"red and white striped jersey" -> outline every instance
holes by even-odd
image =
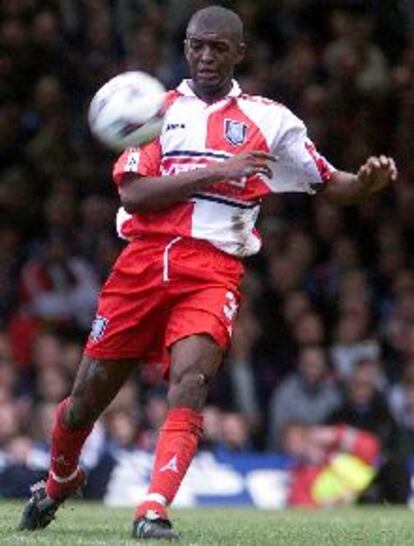
[[[122,208],[118,209],[117,228],[120,236],[127,239],[150,234],[190,237],[206,240],[227,253],[241,257],[255,254],[261,247],[260,237],[254,227],[259,213],[261,200],[271,192],[301,192],[314,193],[314,185],[328,181],[334,169],[317,151],[313,143],[308,139],[305,125],[288,109],[280,104],[261,97],[244,94],[235,80],[228,95],[219,101],[209,104],[197,97],[192,90],[188,80],[184,80],[177,89],[167,94],[167,109],[161,135],[158,139],[140,148],[128,148],[115,163],[113,175],[116,185],[122,184],[124,173],[136,173],[141,176],[156,177],[201,168],[214,161],[222,161],[243,151],[258,150],[273,153],[278,157],[277,162],[271,165],[273,175],[271,179],[261,175],[255,175],[242,180],[224,180],[209,186],[208,190],[196,193],[186,200],[159,211],[129,214]]]

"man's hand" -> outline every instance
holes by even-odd
[[[357,174],[348,173],[343,171],[335,171],[328,182],[324,186],[322,194],[325,198],[334,203],[346,205],[349,204],[357,204],[363,201],[373,193],[378,192],[389,184],[397,179],[398,173],[394,160],[392,158],[382,155],[378,157],[370,157],[360,168]]]
[[[394,161],[392,158],[382,155],[378,157],[370,157],[360,168],[357,174],[358,179],[365,191],[372,193],[379,191],[391,182],[397,180],[398,172]]]
[[[272,176],[272,171],[268,163],[277,161],[276,156],[265,152],[257,151],[250,151],[248,152],[243,152],[228,159],[219,164],[214,165],[214,172],[220,175],[223,179],[238,180],[258,174],[264,175],[270,179]]]
[[[337,437],[337,433],[335,427],[322,425],[316,425],[309,428],[307,441],[321,447],[325,447],[327,448],[331,446],[335,443]]]

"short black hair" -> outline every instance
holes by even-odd
[[[222,31],[228,34],[231,34],[234,39],[242,43],[244,37],[243,22],[239,16],[233,11],[218,5],[214,5],[199,10],[194,13],[189,22],[187,28],[187,35],[191,26],[201,25],[213,28],[219,32]]]

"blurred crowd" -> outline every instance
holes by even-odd
[[[401,174],[395,186],[357,206],[338,208],[316,197],[276,195],[264,204],[260,224],[265,246],[261,254],[248,260],[243,286],[244,301],[226,365],[214,384],[205,414],[205,447],[239,452],[254,449],[276,452],[290,449],[284,439],[291,424],[345,423],[377,434],[384,457],[399,461],[414,453],[414,116],[414,6],[410,0],[365,1],[361,0],[243,0],[218,3],[235,8],[245,21],[249,53],[237,76],[245,92],[263,95],[284,103],[306,122],[311,138],[337,168],[354,171],[370,155],[382,153],[395,157]],[[86,121],[88,102],[100,85],[113,75],[127,69],[144,69],[161,79],[167,87],[173,87],[187,74],[181,48],[186,23],[192,11],[209,3],[200,0],[2,0],[0,8],[0,459],[23,462],[47,449],[50,425],[56,403],[68,394],[93,316],[98,290],[123,245],[116,237],[113,223],[118,200],[110,177],[114,156],[91,138]],[[91,453],[98,449],[152,448],[158,427],[166,412],[165,387],[153,370],[142,366],[102,417],[89,443]]]

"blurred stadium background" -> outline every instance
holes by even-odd
[[[289,502],[290,444],[285,439],[288,425],[348,424],[374,434],[380,442],[378,475],[361,501],[407,503],[410,499],[410,460],[414,452],[414,66],[414,5],[412,0],[255,0],[217,2],[238,10],[246,25],[250,53],[237,75],[246,92],[263,95],[285,103],[305,121],[317,146],[338,168],[354,170],[368,155],[382,153],[395,156],[401,175],[394,187],[359,206],[341,209],[307,196],[278,195],[266,203],[259,223],[264,239],[263,253],[249,260],[244,286],[245,298],[227,364],[214,384],[205,414],[206,432],[201,453],[178,499],[181,505],[228,502],[278,508]],[[93,141],[85,124],[88,101],[99,86],[111,76],[126,69],[144,69],[172,88],[187,74],[181,52],[184,29],[190,13],[208,2],[188,0],[2,0],[0,8],[0,497],[28,496],[28,485],[46,471],[48,460],[48,435],[55,405],[68,393],[94,312],[97,293],[122,245],[113,231],[117,199],[111,180],[112,154]],[[91,475],[86,496],[117,504],[133,504],[146,485],[157,430],[166,412],[165,386],[143,365],[100,420],[85,448],[83,460]]]

